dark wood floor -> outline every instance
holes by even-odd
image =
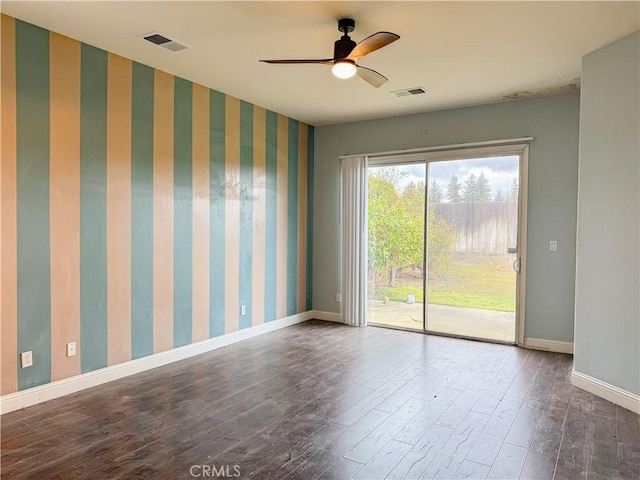
[[[289,479],[484,478],[503,479],[607,479],[640,477],[640,426],[639,416],[569,385],[571,357],[497,345],[374,328],[357,328],[311,321],[174,364],[2,416],[2,478],[164,479],[185,478],[224,478]]]

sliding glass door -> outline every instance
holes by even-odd
[[[428,164],[429,191],[427,197],[427,282],[426,329],[433,332],[513,343],[516,339],[516,292],[519,156],[485,158],[432,162]]]
[[[378,167],[369,167],[368,178],[368,319],[371,324],[414,330],[424,331],[424,272],[425,186],[426,164],[396,164]]]
[[[369,324],[509,343],[517,343],[518,274],[521,264],[519,256],[520,193],[522,154],[488,155],[473,157],[467,152],[456,158],[455,151],[442,155],[434,154],[405,163],[397,160],[369,167],[368,216],[368,276]]]

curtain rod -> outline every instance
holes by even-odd
[[[376,157],[381,157],[404,154],[419,153],[424,153],[434,151],[456,149],[462,149],[472,147],[477,147],[517,143],[529,141],[533,140],[533,137],[522,137],[518,138],[474,142],[454,144],[438,146],[427,147],[389,151],[371,153],[342,155],[338,158],[342,159],[365,156],[369,158]]]

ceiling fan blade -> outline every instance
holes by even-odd
[[[334,59],[284,59],[282,60],[259,60],[259,62],[267,63],[272,64],[317,64],[334,65]]]
[[[399,35],[389,32],[378,32],[366,38],[356,45],[347,57],[347,59],[356,60],[393,42],[399,39]]]
[[[380,87],[382,85],[388,81],[388,79],[378,72],[368,68],[360,66],[357,66],[357,72],[358,76],[376,88]]]

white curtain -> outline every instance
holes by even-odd
[[[342,159],[342,260],[343,318],[344,323],[354,326],[366,326],[367,322],[367,157],[349,157]]]

